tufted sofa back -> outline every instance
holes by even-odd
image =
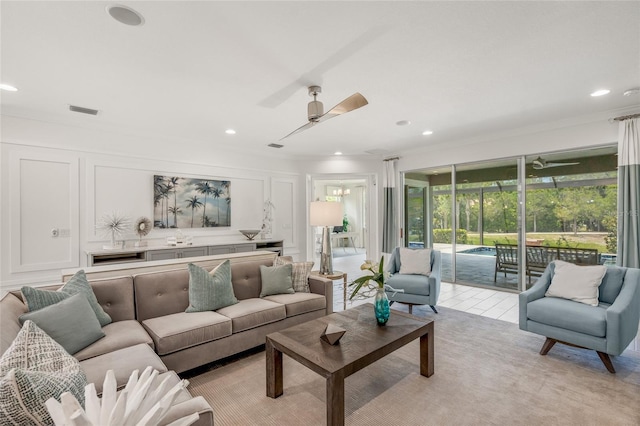
[[[135,316],[133,278],[129,276],[115,278],[99,279],[89,281],[98,301],[106,313],[110,315],[113,321],[134,320]],[[0,355],[6,350],[21,328],[18,317],[27,312],[28,308],[24,302],[20,291],[12,291],[0,300]],[[54,291],[60,288],[62,283],[50,286],[38,287],[40,289]]]
[[[141,274],[133,276],[135,292],[136,319],[140,321],[185,311],[189,304],[189,274],[186,268],[185,269],[155,272]],[[260,265],[271,266],[273,261],[269,259],[259,261],[236,263],[231,264],[232,274],[232,282],[235,296],[239,299],[258,298],[261,290],[261,282]]]

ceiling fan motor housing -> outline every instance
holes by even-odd
[[[314,101],[309,102],[308,107],[308,120],[311,121],[315,121],[319,119],[323,114],[324,113],[323,109],[323,105],[322,102],[314,100]]]

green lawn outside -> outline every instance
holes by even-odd
[[[553,246],[596,249],[601,253],[609,253],[604,239],[608,233],[602,232],[580,232],[576,234],[570,233],[527,233],[527,239],[542,240],[541,246]],[[491,246],[496,243],[513,244],[517,244],[517,233],[511,233],[507,234],[501,233],[484,233],[484,246]],[[468,235],[468,244],[475,245],[480,245],[480,239],[479,234],[470,232]]]

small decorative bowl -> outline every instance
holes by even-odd
[[[243,234],[248,240],[252,240],[262,231],[260,230],[239,230],[239,232]]]

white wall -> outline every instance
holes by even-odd
[[[184,152],[176,141],[158,140],[158,151],[146,152],[137,145],[144,137],[2,116],[0,160],[0,290],[59,281],[61,268],[86,266],[85,250],[98,248],[108,240],[95,233],[95,222],[105,211],[120,210],[134,218],[144,215],[152,218],[153,194],[153,174],[230,180],[232,187],[232,227],[185,231],[197,240],[212,240],[223,242],[237,237],[237,230],[261,224],[262,204],[269,197],[275,203],[273,236],[285,240],[285,253],[302,260],[312,253],[307,222],[311,178],[345,178],[365,175],[371,182],[367,195],[371,201],[370,256],[379,254],[381,229],[382,159],[373,157],[365,160],[346,157],[329,157],[300,160],[272,158],[205,146],[202,152]],[[568,122],[480,138],[462,144],[444,143],[401,154],[397,166],[398,172],[438,166],[606,144],[617,140],[617,125],[601,116],[591,120]],[[154,230],[147,238],[159,245],[172,230]],[[99,150],[85,148],[89,142],[98,142]],[[58,237],[51,237],[53,227],[61,231]]]
[[[154,153],[141,156],[111,154],[112,146],[100,153],[77,149],[89,140],[108,139],[118,135],[7,117],[8,127],[3,116],[2,141],[0,152],[0,198],[2,202],[0,213],[0,290],[5,291],[23,286],[59,282],[61,269],[87,266],[86,250],[100,249],[110,238],[96,230],[96,225],[103,214],[118,210],[133,220],[142,215],[153,219],[153,175],[162,175],[227,180],[231,181],[231,227],[182,229],[183,233],[194,238],[194,242],[221,243],[244,240],[238,229],[259,229],[262,223],[263,202],[270,197],[276,207],[274,211],[273,238],[284,240],[286,254],[298,256],[305,246],[305,235],[296,232],[305,207],[299,203],[301,183],[296,164],[291,160],[256,158],[246,154],[236,158],[233,152],[206,158],[185,159],[193,154],[175,155],[176,160],[170,161]],[[163,244],[167,236],[174,235],[175,229],[155,229],[145,237],[150,246]],[[132,230],[125,238],[130,246],[138,239]],[[128,141],[135,153],[135,138]],[[57,237],[52,236],[52,229],[58,229]]]
[[[402,172],[446,165],[467,163],[509,157],[575,149],[615,143],[618,136],[618,122],[609,122],[609,118],[620,114],[614,112],[599,115],[588,120],[575,120],[558,123],[551,123],[533,128],[516,130],[499,135],[482,135],[475,140],[465,141],[446,141],[436,144],[429,144],[427,139],[424,148],[404,153],[400,157],[397,165],[398,171]]]

